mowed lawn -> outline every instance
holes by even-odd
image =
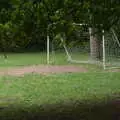
[[[47,64],[47,54],[42,52],[37,52],[39,53],[10,53],[6,54],[8,55],[8,58],[6,59],[4,59],[3,54],[0,54],[0,66],[3,67],[12,67],[17,66],[32,65],[43,64]],[[50,53],[50,63],[53,64],[61,64],[59,65],[64,64],[68,64],[67,59],[67,57],[64,52],[62,53],[58,53],[54,54]]]
[[[0,77],[0,105],[4,105],[3,103],[19,102],[22,104],[30,105],[35,104],[39,105],[44,104],[53,104],[59,102],[75,101],[94,100],[107,100],[107,98],[118,97],[120,90],[120,74],[118,73],[77,73],[71,74],[67,73],[69,74],[61,74],[42,76],[44,75],[31,74],[26,75],[23,77],[18,77],[6,76]]]
[[[0,54],[0,70],[3,69],[17,67],[37,65],[43,64],[41,65],[47,65],[47,55],[48,54],[40,52],[42,53],[8,53],[8,58],[6,59],[4,59],[3,54]],[[93,65],[87,64],[74,64],[67,61],[67,57],[64,52],[63,53],[59,53],[51,54],[50,52],[50,64],[53,65],[71,65],[82,66],[88,69],[88,71],[96,72],[97,71],[103,71],[102,66]],[[75,53],[73,57],[75,60],[76,56],[78,56],[76,60],[88,60],[88,56],[85,54],[86,55],[80,54],[77,53],[75,56]]]
[[[3,67],[1,68],[6,67],[12,67],[30,65],[42,64],[46,64],[47,62],[46,58],[46,54],[44,53],[9,53],[7,54],[8,56],[7,60],[6,58],[5,60],[2,54],[0,54],[0,67]]]
[[[61,120],[65,119],[74,120],[113,120],[115,120],[111,118],[118,116],[120,109],[120,103],[115,106],[109,103],[112,101],[118,100],[120,96],[119,97],[120,89],[120,76],[119,72],[108,72],[101,69],[94,66],[81,65],[87,67],[89,72],[83,73],[71,73],[40,75],[34,73],[19,77],[7,76],[0,76],[0,119],[7,120],[45,120]],[[44,64],[40,61],[41,57],[40,53],[35,54],[9,54],[7,61],[2,58],[0,63],[1,69],[5,69],[9,67],[24,66],[29,65]],[[60,65],[65,64],[60,54],[58,62],[60,58]],[[45,62],[45,53],[42,58]],[[115,111],[117,107],[117,112]]]
[[[119,98],[120,88],[120,74],[118,73],[81,73],[77,74],[67,74],[51,75],[45,76],[32,74],[28,75],[26,75],[23,77],[16,77],[6,76],[0,77],[0,118],[6,120],[39,120],[43,119],[48,120],[62,120],[66,118],[66,119],[73,120],[97,120],[95,119],[101,120],[99,119],[105,120],[109,119],[111,120],[112,115],[116,116],[115,111],[116,113],[116,107],[120,105],[119,103],[115,106],[111,105],[109,106],[105,106],[112,100],[116,100]],[[120,108],[118,107],[117,109],[119,113]]]

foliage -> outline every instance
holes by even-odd
[[[10,27],[11,34],[9,34],[11,39],[8,39],[13,42],[15,43],[18,48],[30,48],[33,46],[40,50],[44,50],[46,42],[45,42],[47,34],[49,34],[53,39],[57,34],[64,33],[65,33],[67,40],[72,41],[73,31],[73,30],[78,29],[73,25],[74,21],[76,23],[85,23],[89,26],[98,28],[100,30],[104,28],[105,30],[109,30],[112,26],[116,26],[119,22],[120,6],[120,2],[118,1],[111,1],[107,0],[103,1],[99,0],[95,1],[91,0],[80,0],[82,1],[77,0],[73,1],[74,0],[0,0],[0,24],[4,26],[6,24],[11,23],[12,27]],[[14,52],[15,47],[11,47],[11,51],[12,49]],[[3,41],[1,40],[0,44]],[[9,41],[6,39],[5,37],[6,41]],[[8,33],[3,33],[6,34]]]

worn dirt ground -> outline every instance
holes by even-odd
[[[41,74],[45,74],[60,73],[72,73],[87,72],[87,69],[86,69],[82,67],[69,65],[61,66],[57,66],[59,65],[54,66],[48,65],[50,66],[39,65],[35,65],[37,66],[29,66],[21,67],[13,68],[9,68],[4,70],[0,70],[0,75],[5,75],[20,76],[24,76],[25,74],[34,73]]]

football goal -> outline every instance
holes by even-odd
[[[105,33],[103,43],[104,44],[103,47],[104,51],[103,60],[104,69],[115,68],[120,68],[120,42],[119,38],[118,38],[116,33],[114,29],[112,28],[111,27],[110,31]]]
[[[70,63],[89,64],[95,64],[101,66],[105,69],[118,68],[120,68],[120,41],[114,29],[113,28],[109,31],[105,32],[107,31],[102,30],[102,36],[99,41],[95,42],[95,41],[92,34],[91,33],[91,28],[87,28],[89,27],[85,24],[73,24],[77,27],[74,28],[76,29],[72,31],[70,36],[60,35],[60,34],[56,37],[59,39],[50,39],[50,36],[47,36],[47,64],[66,64]]]

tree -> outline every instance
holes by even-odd
[[[94,60],[95,59],[100,57],[98,53],[99,53],[99,44],[97,43],[101,41],[101,34],[102,36],[101,30],[104,29],[105,31],[109,30],[112,26],[116,26],[119,20],[120,9],[119,4],[120,2],[116,0],[116,1],[110,0],[112,1],[106,0],[96,0],[98,1],[92,0],[74,0],[76,1],[70,0],[5,0],[1,0],[4,4],[0,4],[0,23],[5,25],[6,23],[11,22],[13,31],[14,31],[13,38],[14,43],[21,48],[24,48],[29,47],[34,45],[38,47],[38,48],[42,48],[42,46],[44,46],[48,30],[48,25],[49,27],[49,34],[53,34],[52,38],[53,37],[57,35],[55,34],[64,33],[66,36],[67,42],[71,42],[72,40],[72,32],[75,28],[74,29],[73,23],[86,23],[91,30],[92,40],[93,40],[91,48],[91,56],[93,52],[95,56]],[[96,49],[98,49],[96,53],[94,53]]]
[[[116,1],[112,0],[111,1],[107,0],[104,1],[100,0],[95,1],[93,0],[83,0],[85,1],[78,2],[79,7],[76,11],[75,13],[78,13],[73,15],[74,21],[79,23],[80,20],[83,23],[89,24],[88,25],[91,31],[91,41],[90,39],[91,47],[91,57],[94,59],[100,59],[100,47],[102,36],[102,30],[109,31],[109,30],[112,26],[116,26],[120,19],[119,17],[120,11],[120,1]],[[74,6],[73,10],[75,8]]]
[[[12,35],[11,23],[7,22],[9,23],[4,24],[0,24],[0,38],[1,42],[0,43],[1,43],[1,47],[2,51],[4,54],[4,58],[7,58],[6,50],[10,48],[9,47],[13,44],[12,43],[11,39],[12,41],[12,37],[11,33]]]

